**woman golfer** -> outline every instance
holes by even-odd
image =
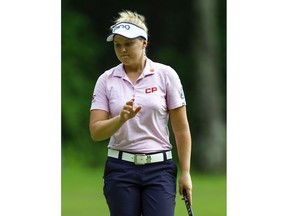
[[[153,61],[146,57],[146,50],[148,38],[148,31],[143,16],[131,11],[122,11],[111,28],[111,34],[107,37],[108,42],[113,42],[116,55],[121,63],[117,66],[105,71],[98,79],[95,86],[91,108],[90,125],[91,136],[94,141],[98,141],[110,138],[108,146],[108,156],[105,167],[104,178],[104,192],[111,216],[173,216],[175,207],[177,167],[173,161],[171,152],[172,146],[169,140],[168,120],[170,119],[176,142],[181,172],[179,180],[179,191],[181,195],[184,189],[186,190],[191,204],[192,198],[192,183],[190,173],[191,141],[190,131],[185,108],[186,104],[184,94],[180,80],[176,72],[170,67]]]

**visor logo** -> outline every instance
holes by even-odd
[[[126,25],[122,24],[120,25],[118,25],[113,28],[113,32],[115,32],[117,29],[122,28],[126,28],[124,29],[129,30],[130,29],[130,25]]]

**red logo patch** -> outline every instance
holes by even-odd
[[[149,88],[146,88],[145,91],[146,94],[152,93],[156,91],[157,91],[157,87],[153,87]]]

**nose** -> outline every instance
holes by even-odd
[[[121,46],[120,51],[122,52],[126,52],[126,50],[125,46]]]

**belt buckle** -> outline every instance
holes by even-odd
[[[151,157],[150,155],[140,154],[135,154],[134,157],[134,164],[137,165],[144,165],[148,163],[151,163]]]

